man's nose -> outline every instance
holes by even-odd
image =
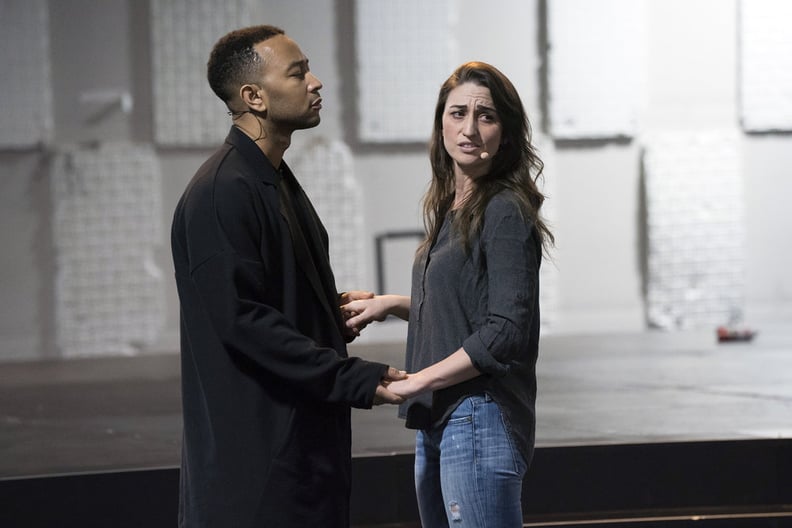
[[[323,87],[322,82],[312,73],[308,71],[309,81],[309,91],[314,92],[312,91],[317,91]]]

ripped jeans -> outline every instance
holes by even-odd
[[[445,426],[428,430],[419,430],[416,437],[415,482],[420,516],[423,528],[522,528],[521,492],[523,478],[527,468],[522,456],[515,448],[506,430],[499,407],[488,394],[472,396],[464,399],[454,411]]]

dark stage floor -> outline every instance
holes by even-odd
[[[698,332],[584,336],[543,336],[537,374],[539,378],[537,441],[539,447],[633,443],[752,439],[792,439],[792,328],[765,328],[752,343],[717,344],[712,334]],[[179,464],[180,414],[178,356],[170,355],[0,364],[0,478],[43,474],[158,467]],[[392,407],[379,407],[369,411],[355,410],[353,452],[357,456],[412,452],[413,433],[403,428]],[[352,353],[396,365],[402,365],[403,345],[352,346]]]
[[[595,448],[602,446],[765,440],[792,442],[792,324],[758,328],[759,336],[751,343],[718,344],[712,332],[651,333],[585,336],[548,335],[542,338],[538,371],[539,382],[537,446],[553,454],[564,448]],[[179,464],[180,414],[178,355],[169,354],[152,356],[0,364],[0,481],[25,477],[174,467]],[[380,407],[370,411],[354,411],[353,453],[356,458],[410,455],[414,433],[403,428],[392,407]],[[353,345],[350,353],[401,366],[404,346],[395,344]]]

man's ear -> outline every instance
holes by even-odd
[[[245,105],[252,110],[263,113],[267,108],[267,104],[266,93],[258,85],[252,84],[245,84],[240,89],[240,98],[244,105]]]

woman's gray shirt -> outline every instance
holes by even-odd
[[[532,457],[535,431],[536,366],[539,334],[539,268],[541,260],[541,247],[532,221],[523,217],[511,191],[502,191],[491,199],[486,208],[482,230],[471,241],[470,251],[466,250],[453,228],[453,212],[446,216],[436,239],[428,251],[421,252],[416,258],[413,269],[406,366],[408,372],[416,372],[447,357],[462,346],[482,375],[469,381],[411,399],[401,406],[399,414],[406,419],[406,427],[414,429],[425,429],[442,425],[462,399],[470,395],[487,393],[498,403],[513,441],[529,464]]]

